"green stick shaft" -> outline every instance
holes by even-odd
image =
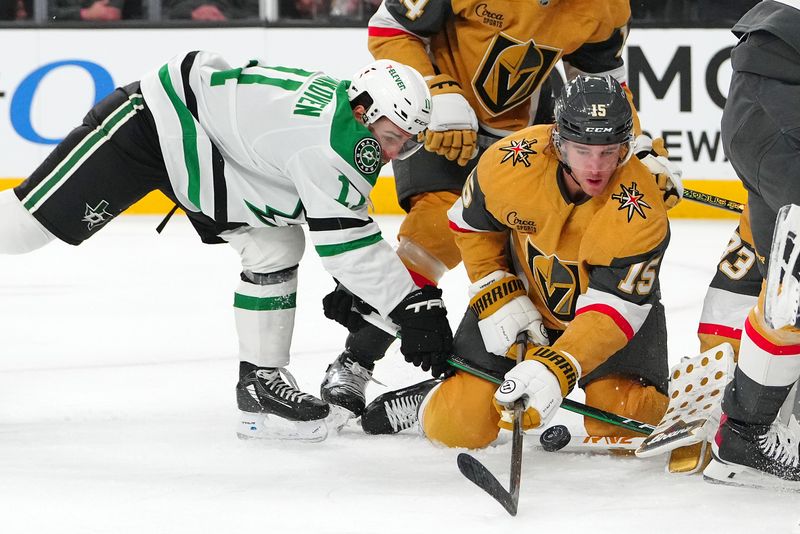
[[[646,435],[650,435],[656,428],[652,425],[592,407],[570,399],[564,398],[561,404],[561,408],[578,414]],[[499,385],[504,380],[498,373],[490,370],[480,368],[458,356],[454,356],[447,360],[450,365],[455,368]]]

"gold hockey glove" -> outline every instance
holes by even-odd
[[[425,141],[425,149],[456,162],[462,167],[478,154],[477,138],[478,122],[474,111],[469,105],[459,84],[450,76],[441,74],[427,80],[432,97],[432,116],[426,132]]]
[[[668,152],[665,148],[663,138],[652,139],[646,135],[642,134],[637,137],[634,144],[634,151],[636,155],[654,176],[657,184],[662,192],[664,203],[667,209],[673,209],[681,200],[683,195],[682,172],[679,167],[668,159]]]

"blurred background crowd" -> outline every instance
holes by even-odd
[[[174,20],[181,21],[201,21],[205,23],[259,23],[263,21],[289,24],[366,26],[368,20],[380,4],[380,0],[0,0],[0,20],[22,25],[33,25],[77,22],[103,24],[121,21],[146,21],[153,22]],[[729,27],[759,0],[631,0],[633,27]]]

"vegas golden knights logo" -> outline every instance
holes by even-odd
[[[520,42],[500,32],[489,46],[482,64],[473,80],[473,85],[481,103],[492,116],[498,115],[527,100],[545,79],[560,55],[562,50],[538,45],[532,40]]]
[[[565,322],[570,321],[574,318],[575,304],[580,293],[579,272],[577,262],[569,262],[561,260],[555,255],[546,255],[541,252],[528,240],[526,250],[527,262],[534,279],[535,286],[555,318]]]

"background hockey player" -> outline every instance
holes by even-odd
[[[753,237],[750,225],[750,210],[746,204],[744,211],[740,217],[739,224],[733,233],[720,259],[714,276],[710,284],[705,297],[698,327],[698,337],[700,341],[700,352],[704,352],[724,342],[731,343],[737,355],[741,341],[743,320],[756,303],[759,295],[763,279],[756,263],[756,254],[753,243]]]
[[[243,271],[233,302],[240,349],[240,375],[236,390],[241,415],[240,436],[277,437],[324,440],[329,404],[297,389],[289,375],[287,384],[281,374],[288,363],[295,311],[298,263],[305,249],[301,224],[308,224],[314,246],[326,269],[376,310],[399,325],[403,336],[402,351],[414,362],[432,364],[449,354],[451,335],[437,288],[418,288],[367,212],[367,199],[382,164],[399,156],[430,121],[430,92],[419,73],[397,62],[377,61],[357,72],[352,81],[339,81],[323,73],[252,62],[234,69],[222,57],[206,51],[179,56],[138,82],[118,89],[98,104],[23,184],[0,194],[0,253],[26,253],[57,239],[76,246],[105,226],[109,221],[152,190],[159,189],[184,209],[205,243],[230,243],[241,255]]]
[[[790,243],[785,256],[783,247],[790,236],[800,234],[800,221],[795,217],[797,206],[781,219],[777,219],[780,208],[788,203],[800,205],[800,188],[796,175],[800,159],[800,114],[796,105],[800,98],[800,6],[797,1],[765,1],[755,5],[732,29],[741,40],[731,53],[733,74],[721,125],[725,153],[748,192],[748,206],[757,262],[762,275],[779,273],[795,242]],[[789,323],[781,326],[768,311],[781,308],[781,298],[790,296],[788,290],[773,295],[762,288],[757,305],[751,309],[743,325],[738,363],[733,379],[724,393],[722,422],[712,446],[714,458],[703,473],[708,479],[722,483],[800,488],[800,438],[796,424],[788,427],[776,417],[792,386],[800,376],[800,331],[797,327],[796,309]],[[797,275],[796,264],[782,281],[784,285]],[[780,254],[769,254],[774,244]],[[778,290],[780,283],[771,286]]]
[[[632,111],[621,86],[611,77],[579,76],[565,87],[556,106],[556,124],[530,127],[500,141],[487,150],[466,182],[462,195],[448,213],[470,280],[470,306],[456,334],[453,353],[482,368],[505,374],[506,381],[516,385],[512,392],[460,370],[436,386],[432,380],[401,393],[412,400],[427,393],[419,408],[420,423],[428,439],[450,446],[475,448],[486,446],[496,438],[500,426],[509,428],[508,410],[514,401],[525,395],[525,428],[541,427],[551,419],[563,399],[577,383],[585,390],[587,404],[653,424],[659,421],[665,410],[668,375],[665,320],[658,282],[659,268],[670,236],[663,196],[647,167],[631,154],[633,142]],[[366,409],[361,421],[366,431],[397,431],[386,420],[399,418],[384,401],[394,395],[390,393],[377,398]],[[609,424],[586,418],[586,432],[598,436],[634,435]],[[503,355],[515,353],[514,338],[527,329],[531,343],[523,362],[518,364]]]
[[[415,67],[425,77],[433,97],[433,115],[425,139],[425,148],[406,160],[393,163],[399,201],[408,214],[400,227],[398,252],[419,286],[437,285],[442,275],[461,261],[460,253],[448,228],[447,211],[459,194],[469,172],[474,168],[479,152],[502,137],[532,124],[553,123],[552,80],[560,80],[553,68],[561,59],[569,80],[582,73],[609,74],[625,86],[626,74],[622,54],[630,17],[630,2],[619,0],[600,2],[578,1],[520,2],[501,1],[480,5],[459,0],[432,0],[412,3],[384,1],[369,23],[369,49],[375,57],[396,60]],[[372,325],[352,324],[344,351],[332,365],[320,391],[323,399],[347,407],[358,416],[365,405],[364,389],[371,376],[375,361],[382,357],[394,338]],[[647,161],[666,189],[668,179],[678,182],[677,169],[665,169],[666,160],[657,161],[657,154],[648,154]],[[677,203],[681,194],[670,195],[670,206]],[[640,132],[634,113],[635,132]],[[340,322],[347,323],[346,311]]]

